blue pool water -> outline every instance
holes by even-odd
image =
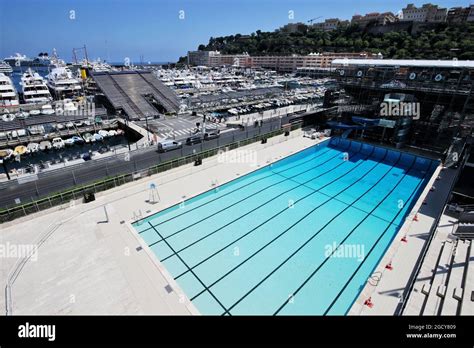
[[[422,157],[339,138],[333,138],[221,186],[137,222],[132,225],[202,314],[225,315],[259,314],[268,315],[339,315],[346,314],[404,221],[412,206],[430,178],[438,162]],[[344,152],[350,156],[345,161]]]

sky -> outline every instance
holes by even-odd
[[[143,55],[144,61],[160,62],[175,61],[189,50],[195,50],[200,43],[207,44],[210,37],[237,34],[249,34],[257,30],[272,31],[288,23],[295,22],[304,22],[319,17],[315,22],[330,18],[350,19],[354,14],[391,11],[396,13],[408,3],[413,3],[418,6],[429,1],[369,0],[360,1],[350,0],[170,0],[0,0],[0,59],[18,52],[34,58],[40,52],[51,52],[55,47],[59,56],[67,61],[72,61],[72,49],[86,45],[89,58],[100,58],[112,62],[123,62],[127,57],[133,62],[138,62]],[[470,0],[443,0],[435,3],[444,7],[469,6]]]

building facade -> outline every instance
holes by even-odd
[[[464,7],[453,7],[448,10],[447,15],[447,22],[450,23],[455,23],[466,22],[470,13],[470,7],[462,8]]]
[[[226,55],[216,51],[196,51],[194,52],[188,52],[188,59],[189,65],[214,67],[227,66],[232,66],[258,68],[270,69],[280,72],[294,72],[299,68],[307,67],[308,68],[329,68],[333,60],[339,58],[364,59],[379,59],[384,58],[379,54],[375,54],[364,52],[333,52],[313,53],[306,55],[272,56],[251,56],[247,53],[241,54],[232,54]]]
[[[200,50],[196,51],[188,51],[187,57],[187,61],[188,65],[197,66],[210,66],[210,61],[212,56],[213,57],[219,54],[219,52],[217,51],[207,51]]]
[[[321,23],[317,23],[313,24],[313,27],[326,31],[331,31],[336,29],[339,27],[346,26],[350,24],[351,23],[347,20],[342,20],[338,18],[330,18]]]
[[[441,8],[433,4],[429,3],[425,4],[418,8],[413,4],[409,4],[404,8],[402,10],[403,16],[402,21],[426,22],[434,23],[439,22],[445,22],[447,18],[447,14],[448,12],[446,8]]]
[[[351,24],[356,24],[363,28],[365,28],[369,23],[373,23],[377,25],[384,25],[398,21],[398,17],[391,12],[378,13],[380,12],[372,12],[374,13],[369,13],[363,16],[358,14],[354,15],[351,20]]]

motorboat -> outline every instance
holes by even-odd
[[[12,121],[17,117],[13,114],[5,114],[3,115],[2,116],[2,120],[6,122]]]
[[[45,130],[43,126],[41,125],[36,125],[28,127],[28,130],[31,135],[41,135],[45,133]]]
[[[51,105],[50,104],[46,104],[41,107],[41,113],[45,115],[50,115],[55,113],[55,112]]]
[[[30,115],[30,113],[25,111],[22,111],[16,114],[18,118],[25,119],[29,117]]]
[[[12,67],[9,64],[2,60],[0,60],[0,73],[3,73],[7,75],[7,74],[11,74],[13,71]]]
[[[75,145],[76,144],[84,144],[84,142],[85,142],[83,138],[79,136],[74,136],[70,139],[73,139]]]
[[[96,133],[94,134],[93,135],[93,139],[94,137],[95,141],[103,141],[103,136],[97,133]]]
[[[83,135],[83,137],[86,143],[88,143],[95,142],[96,140],[93,136],[92,134],[88,133],[87,133]]]
[[[23,155],[29,152],[28,151],[28,150],[26,146],[20,145],[18,146],[16,146],[14,150],[14,154],[15,156],[18,155]]]
[[[56,123],[58,124],[54,124],[53,127],[54,128],[59,131],[64,129],[66,127],[61,123]]]
[[[104,138],[108,138],[110,136],[108,131],[106,130],[99,130],[98,134]]]
[[[69,138],[65,140],[64,141],[65,145],[68,146],[72,146],[76,143],[75,142],[73,138]]]
[[[66,67],[55,67],[47,76],[47,84],[50,89],[52,94],[58,99],[71,98],[80,95],[82,90],[82,86],[80,80],[76,78],[70,70]],[[67,111],[65,106],[63,111]]]
[[[58,150],[63,148],[65,147],[65,143],[61,138],[57,137],[58,138],[53,138],[52,142],[52,146],[56,149]]]
[[[29,143],[27,146],[27,151],[30,153],[37,153],[39,150],[39,145],[40,144],[32,142],[34,143]]]
[[[0,159],[4,160],[8,160],[9,159],[14,155],[14,151],[13,150],[6,148],[8,149],[0,149]]]
[[[2,109],[6,108],[8,110],[9,107],[19,107],[19,100],[17,92],[10,77],[9,77],[3,73],[0,73],[0,108]]]
[[[36,72],[35,72],[30,68],[22,75],[20,84],[22,87],[22,93],[24,102],[28,104],[43,103],[50,103],[53,99],[49,90],[43,78]]]
[[[44,140],[46,141],[42,141],[39,143],[39,147],[41,151],[46,151],[52,149],[52,145],[50,141]]]

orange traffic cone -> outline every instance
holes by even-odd
[[[369,297],[364,303],[364,305],[369,306],[367,307],[372,308],[374,305],[371,300],[371,297]]]
[[[407,240],[406,235],[402,237],[401,241],[407,243]]]
[[[393,270],[393,267],[391,261],[384,267],[389,270]]]

